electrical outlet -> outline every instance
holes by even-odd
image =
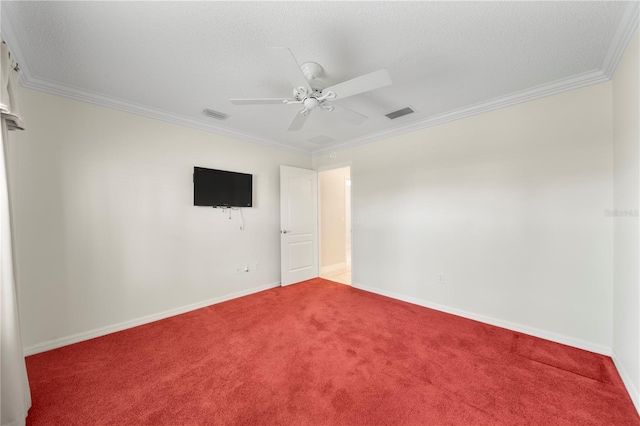
[[[240,265],[236,265],[235,267],[235,271],[236,273],[240,273],[242,270],[242,269]]]
[[[256,262],[255,265],[254,269],[256,270],[260,270],[260,266],[261,266],[259,262]]]
[[[438,275],[437,273],[437,282],[441,284],[444,283],[444,275],[443,273],[439,273]]]

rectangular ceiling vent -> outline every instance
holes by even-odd
[[[409,114],[414,113],[414,110],[409,107],[406,107],[399,110],[386,114],[386,118],[387,117],[392,120]]]
[[[334,141],[336,140],[332,138],[325,135],[322,135],[309,139],[309,142],[319,145],[324,145]]]
[[[211,118],[213,118],[219,120],[225,120],[230,117],[230,115],[217,111],[210,109],[203,109],[203,114]]]

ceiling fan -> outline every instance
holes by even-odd
[[[347,122],[357,125],[362,123],[369,117],[328,101],[342,99],[358,94],[390,85],[392,82],[387,69],[381,69],[326,88],[322,87],[321,83],[316,80],[321,74],[323,70],[319,64],[310,61],[299,66],[293,54],[288,48],[280,47],[267,48],[272,60],[293,86],[293,98],[230,99],[231,103],[238,105],[293,104],[299,104],[303,107],[297,112],[290,124],[288,130],[293,131],[300,130],[311,112],[317,108],[331,112]]]

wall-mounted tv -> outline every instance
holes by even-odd
[[[252,207],[252,175],[241,173],[197,167],[194,167],[193,179],[194,185],[194,206],[233,207]]]

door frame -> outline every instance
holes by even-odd
[[[317,205],[318,211],[317,215],[318,219],[318,245],[317,249],[318,255],[318,260],[319,276],[321,276],[322,264],[322,241],[321,234],[322,236],[321,219],[321,181],[319,174],[322,172],[348,167],[351,169],[349,174],[353,187],[353,173],[352,160],[343,162],[335,163],[314,168],[314,170],[318,173],[317,192],[317,196],[318,200]],[[350,239],[351,253],[351,286],[353,286],[353,261],[354,257],[353,255],[354,249],[352,236],[353,232],[351,232],[348,237]],[[353,203],[352,192],[351,194],[351,201],[349,207],[351,217],[352,227],[353,229]]]

